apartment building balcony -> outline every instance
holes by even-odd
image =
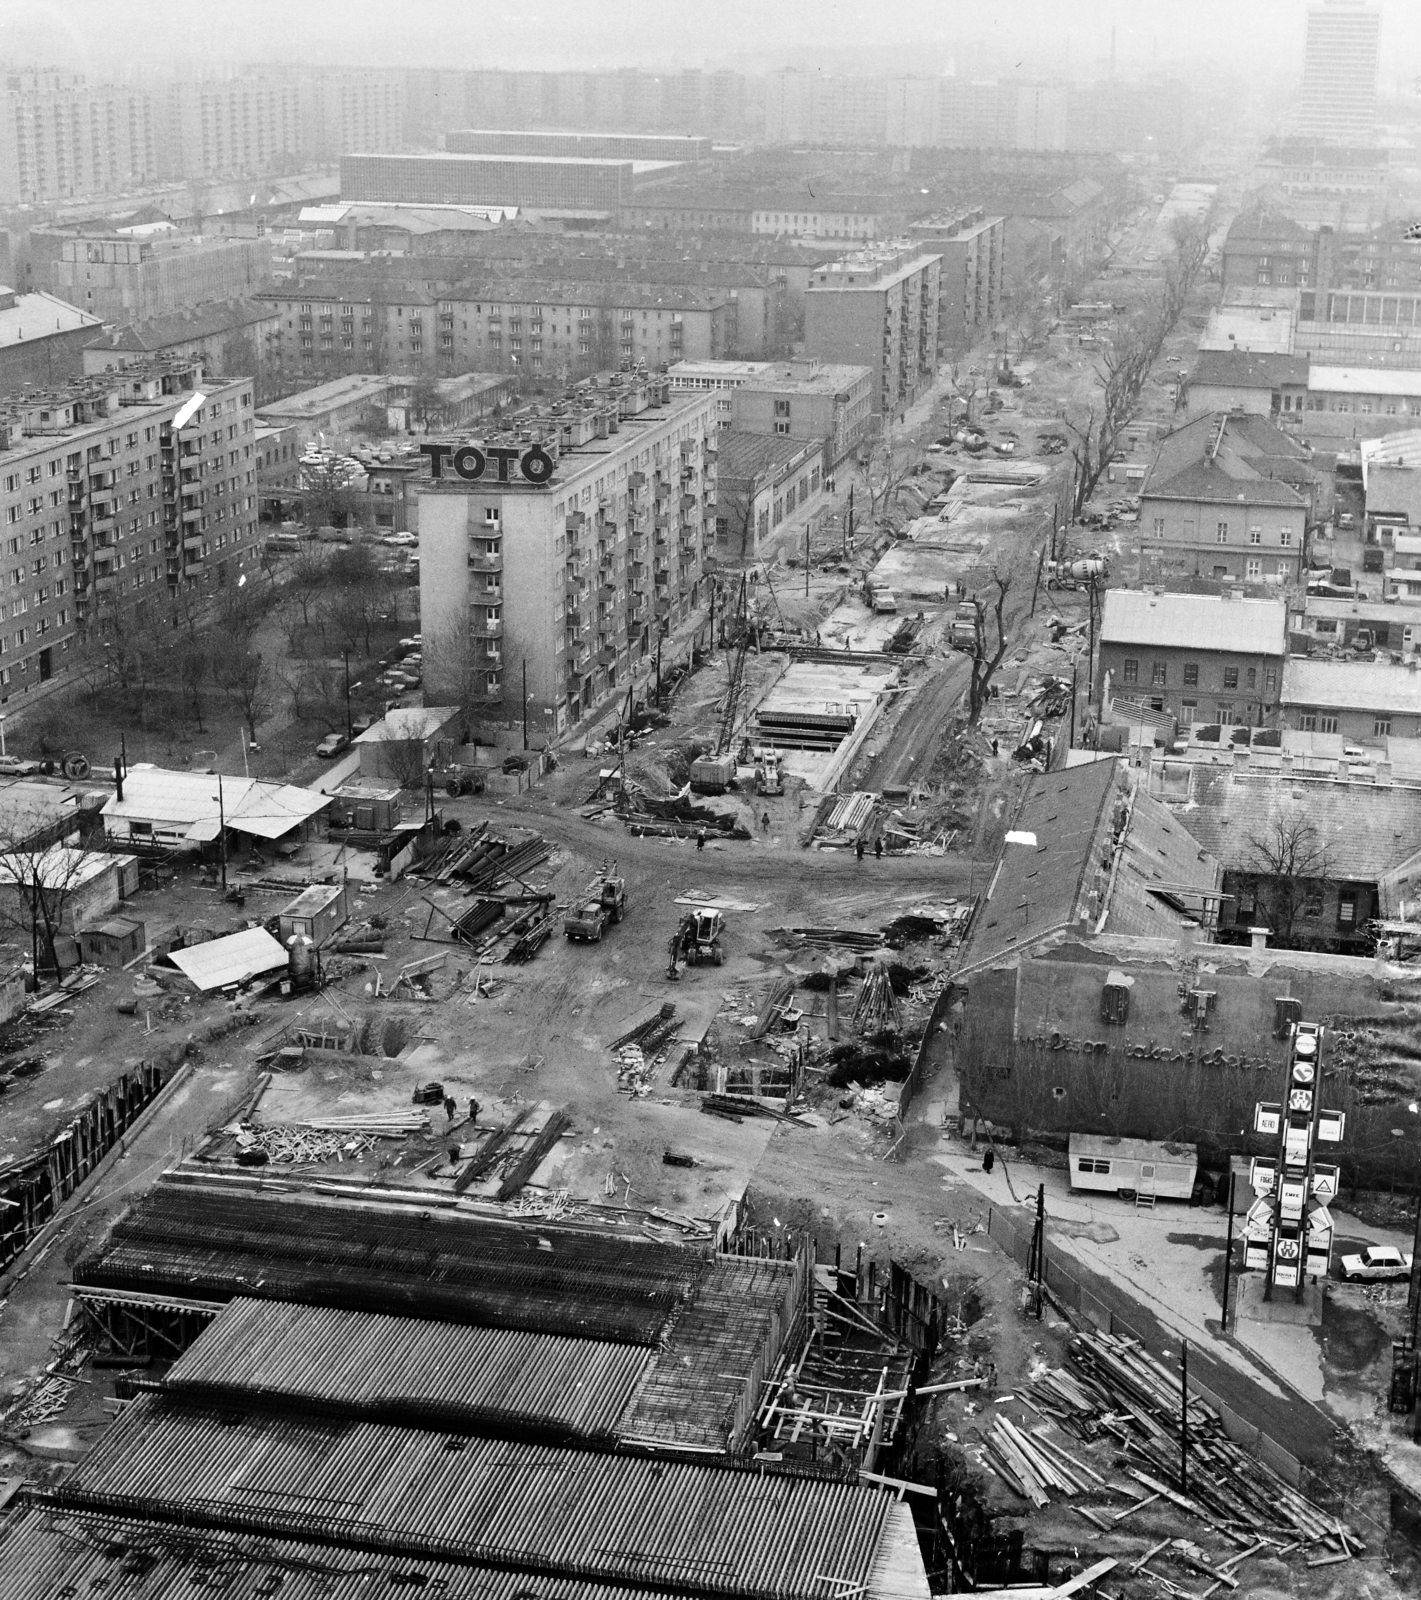
[[[567,515],[565,519],[565,532],[574,533],[586,524],[586,514],[580,511],[576,511]]]
[[[470,554],[467,559],[468,570],[472,572],[493,575],[500,575],[503,570],[503,559],[501,555],[491,556]]]
[[[700,501],[698,496],[694,494],[685,493],[680,496],[680,508],[682,513],[699,507]]]
[[[182,547],[188,561],[201,556],[202,538],[200,533],[193,533],[185,536],[182,542]]]
[[[68,504],[71,508],[80,508],[85,504],[86,492],[84,485],[80,482],[70,481],[68,488],[68,494],[67,498]]]
[[[100,595],[104,595],[112,593],[116,590],[117,578],[110,570],[96,576],[93,585],[95,592]]]
[[[471,636],[477,640],[501,640],[504,635],[504,621],[500,618],[492,621],[476,615],[471,621],[470,630]]]

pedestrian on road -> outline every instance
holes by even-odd
[[[879,837],[875,839],[874,850],[876,859],[881,860],[883,853],[882,839]]]
[[[761,823],[762,829],[767,832],[770,830],[771,820],[768,810],[762,814]]]
[[[469,1102],[469,1115],[468,1119],[471,1125],[475,1125],[481,1108],[480,1102],[476,1098],[471,1096]]]
[[[994,1149],[989,1146],[985,1152],[982,1159],[982,1170],[987,1173],[991,1172],[995,1163],[995,1154]]]
[[[705,846],[706,834],[703,826],[698,831],[696,837],[696,847],[698,852],[703,850]]]
[[[445,1111],[447,1120],[452,1124],[457,1110],[457,1103],[452,1096],[445,1095],[443,1101]]]
[[[864,858],[865,852],[865,844],[861,837],[856,840],[855,850],[857,861],[861,864]]]

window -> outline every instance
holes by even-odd
[[[1374,719],[1373,735],[1378,737],[1390,735],[1392,730],[1390,717],[1383,717],[1379,716]]]
[[[1239,680],[1239,670],[1237,666],[1224,667],[1223,682],[1225,689],[1237,689]]]
[[[775,431],[777,435],[789,435],[790,423],[786,421],[777,421],[775,424]]]
[[[779,417],[788,418],[790,414],[790,404],[788,400],[776,400],[774,403],[774,416]]]
[[[1166,686],[1167,671],[1166,664],[1161,662],[1153,662],[1152,667],[1152,675],[1151,679],[1152,687],[1162,687]]]
[[[1260,545],[1262,542],[1262,529],[1258,526],[1251,526],[1249,530],[1249,543],[1252,545]]]
[[[1337,917],[1337,928],[1342,929],[1349,929],[1356,926],[1358,893],[1357,889],[1343,888],[1339,893]]]
[[[1164,538],[1166,529],[1166,519],[1160,515],[1153,518],[1153,532],[1156,537]]]
[[[1335,715],[1319,714],[1318,719],[1318,732],[1334,734],[1338,731],[1338,720]]]
[[[1221,544],[1228,542],[1229,526],[1227,521],[1219,521],[1217,525],[1217,542]]]
[[[1279,531],[1279,543],[1281,547],[1286,548],[1290,547],[1292,543],[1292,531],[1286,528]]]
[[[1110,1173],[1111,1165],[1109,1159],[1099,1159],[1083,1157],[1078,1159],[1078,1170],[1082,1173],[1092,1172],[1106,1174]]]
[[[1197,687],[1198,683],[1199,668],[1197,663],[1185,663],[1183,670],[1183,682],[1186,687]]]
[[[1250,689],[1256,688],[1256,668],[1250,667],[1246,669],[1246,686]]]
[[[1235,720],[1234,707],[1232,703],[1219,702],[1217,709],[1217,720],[1221,726],[1228,726],[1233,724]]]
[[[1260,581],[1262,574],[1262,563],[1260,558],[1249,558],[1245,564],[1245,579],[1253,581]]]
[[[1138,682],[1138,659],[1126,658],[1122,666],[1122,681],[1127,684],[1134,684]]]
[[[1197,700],[1191,699],[1186,699],[1181,702],[1181,720],[1186,723],[1194,723],[1197,719]]]
[[[1317,715],[1315,711],[1304,710],[1299,713],[1299,731],[1316,731],[1317,723]]]

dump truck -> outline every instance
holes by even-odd
[[[979,641],[980,619],[976,604],[964,600],[957,605],[950,627],[949,640],[952,648],[970,651],[976,650]]]
[[[896,594],[886,581],[870,574],[865,580],[863,592],[865,602],[875,613],[891,613],[897,610]]]
[[[688,966],[706,962],[718,966],[724,963],[724,953],[721,941],[724,928],[723,915],[717,910],[697,908],[685,913],[670,941],[668,979],[678,979],[678,961]]]
[[[563,931],[567,939],[589,942],[599,942],[606,928],[621,921],[624,917],[627,903],[625,880],[614,872],[605,873],[592,893],[578,905],[565,913]]]

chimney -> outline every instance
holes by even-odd
[[[1252,950],[1257,951],[1266,950],[1268,945],[1268,928],[1260,926],[1251,926],[1249,930]]]
[[[1233,751],[1233,764],[1235,772],[1242,772],[1248,770],[1250,753],[1246,747],[1235,747]]]
[[[123,770],[121,758],[115,754],[114,761],[114,769],[116,792],[116,799],[121,803],[123,799]]]
[[[1380,760],[1375,763],[1375,781],[1379,783],[1390,783],[1392,779],[1392,764],[1389,760]]]
[[[1284,775],[1288,775],[1292,773],[1294,762],[1294,755],[1290,752],[1284,751],[1281,756],[1281,770]]]

